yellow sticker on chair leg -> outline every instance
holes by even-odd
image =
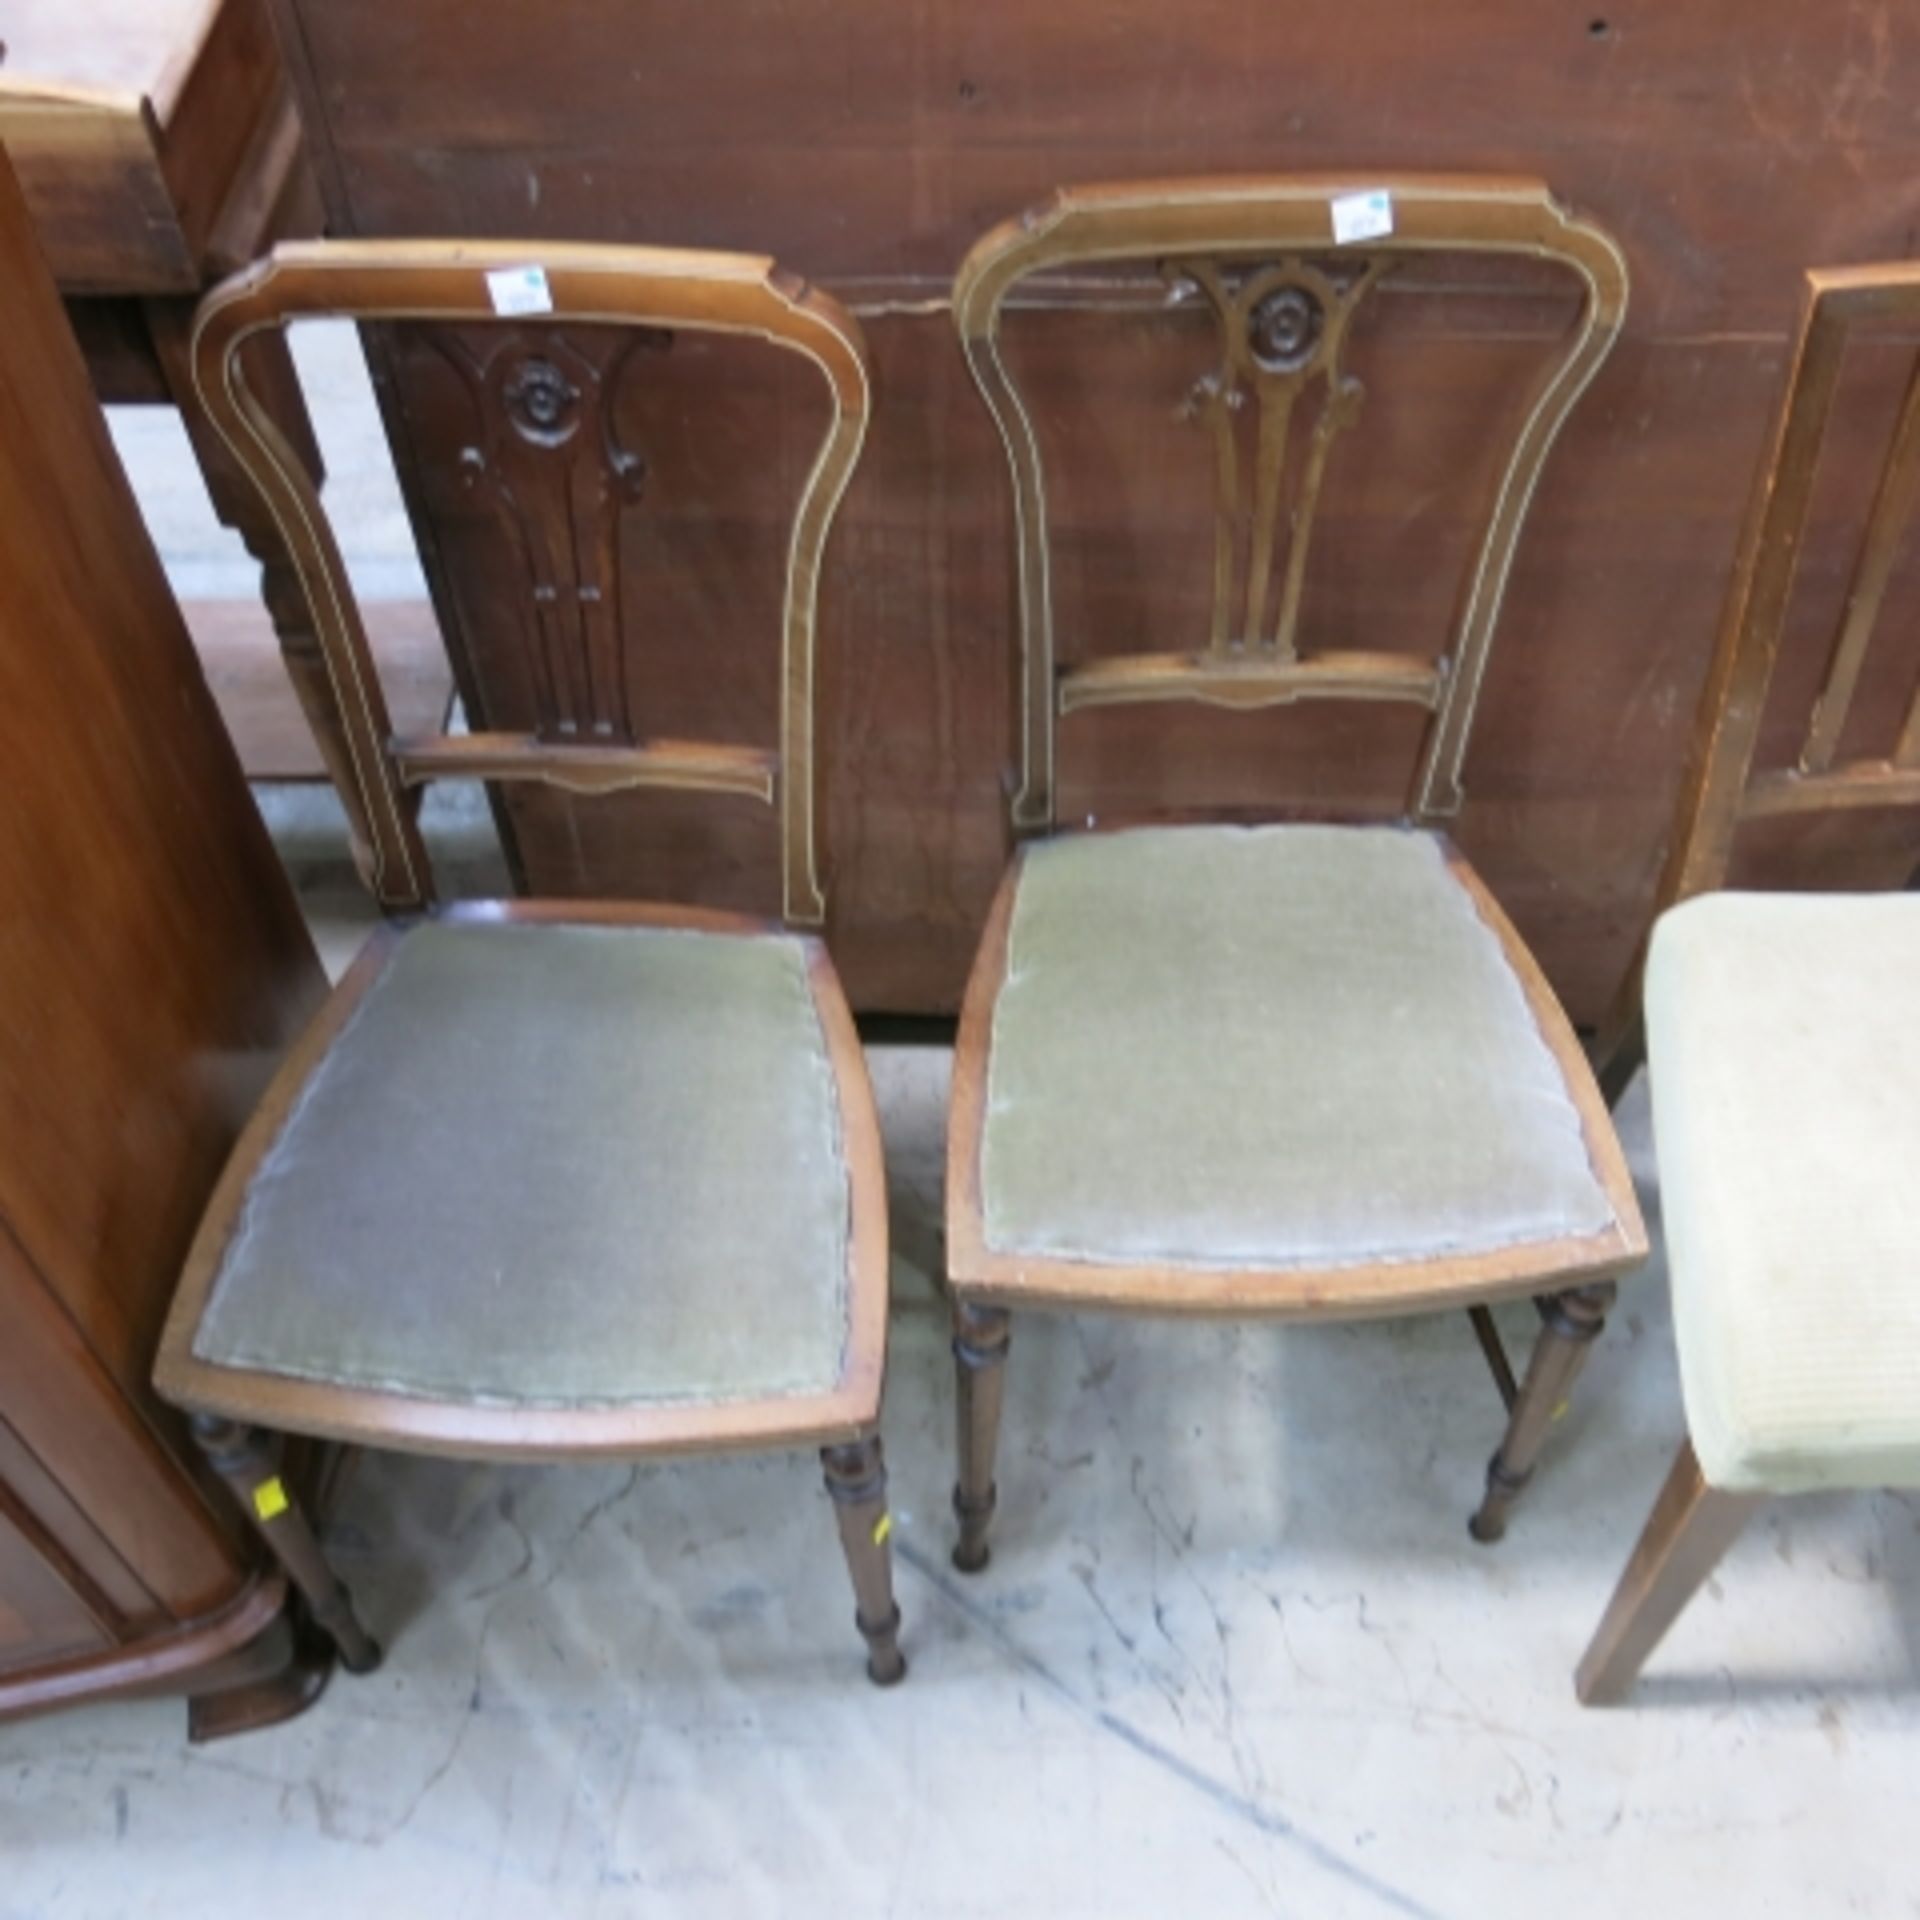
[[[1563,1418],[1568,1413],[1570,1406],[1570,1401],[1563,1399],[1553,1408],[1550,1418],[1551,1422],[1556,1422]]]
[[[288,1510],[290,1501],[280,1477],[275,1475],[257,1484],[253,1490],[252,1498],[257,1517],[263,1522],[272,1520]]]
[[[874,1524],[871,1535],[872,1541],[876,1546],[884,1544],[890,1536],[893,1528],[893,1520],[890,1512],[884,1512]]]

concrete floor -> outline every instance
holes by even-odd
[[[177,1703],[103,1706],[0,1732],[0,1916],[227,1913],[727,1916],[1508,1915],[1920,1913],[1920,1845],[1913,1809],[1920,1510],[1906,1497],[1815,1498],[1776,1508],[1751,1529],[1660,1654],[1631,1709],[1583,1713],[1569,1675],[1682,1431],[1665,1289],[1657,1264],[1631,1282],[1506,1542],[1477,1548],[1464,1527],[1501,1414],[1464,1316],[1323,1329],[1030,1319],[1015,1326],[993,1566],[972,1580],[948,1568],[952,1398],[943,1319],[927,1269],[938,1209],[945,1061],[939,1052],[881,1049],[873,1055],[894,1183],[896,1264],[888,1438],[909,1681],[887,1694],[865,1684],[828,1505],[811,1457],[531,1472],[371,1458],[350,1482],[331,1541],[390,1657],[376,1677],[338,1680],[311,1714],[288,1727],[195,1751]],[[266,807],[336,966],[364,925],[329,798],[273,795]],[[436,794],[430,829],[463,871],[484,879],[490,856],[471,796]],[[1646,1174],[1646,1106],[1634,1096],[1624,1126]],[[1531,1337],[1525,1308],[1502,1314],[1510,1345]]]

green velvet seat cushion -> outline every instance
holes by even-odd
[[[1717,893],[1689,902],[1662,918],[1651,946],[1645,1000],[1656,1144],[1684,1402],[1693,1445],[1708,1482],[1729,1489],[1786,1493],[1822,1487],[1920,1486],[1920,897]]]
[[[981,1167],[985,1243],[994,1252],[1179,1269],[1331,1269],[1477,1253],[1609,1229],[1616,1214],[1590,1161],[1573,1099],[1498,942],[1432,836],[1396,827],[1172,827],[1064,836],[1024,854],[992,1029]]]
[[[834,1079],[799,939],[633,927],[444,922],[410,931],[307,1083],[251,1185],[193,1343],[200,1360],[335,1384],[472,1404],[568,1407],[726,1401],[825,1392],[838,1381],[848,1330],[849,1183]]]

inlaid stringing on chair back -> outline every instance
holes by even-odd
[[[971,251],[954,284],[954,316],[970,366],[1007,448],[1015,494],[1022,664],[1020,778],[1012,806],[1016,829],[1047,829],[1054,817],[1056,715],[1098,705],[1181,699],[1246,710],[1320,698],[1413,702],[1431,713],[1410,806],[1420,820],[1458,811],[1464,754],[1517,540],[1546,455],[1570,409],[1610,350],[1625,311],[1626,264],[1607,234],[1568,215],[1538,181],[1435,176],[1221,178],[1074,188],[986,235]],[[1298,630],[1310,543],[1327,463],[1338,435],[1356,421],[1363,389],[1342,365],[1352,315],[1403,259],[1439,251],[1526,255],[1565,265],[1584,290],[1580,318],[1545,373],[1510,448],[1446,649],[1433,661],[1390,651],[1304,651]],[[1172,287],[1195,289],[1211,309],[1222,341],[1219,368],[1196,387],[1192,412],[1214,439],[1216,482],[1213,612],[1205,645],[1188,651],[1105,658],[1056,674],[1045,477],[1035,428],[999,352],[1000,315],[1011,291],[1030,277],[1077,264],[1153,262]],[[1392,235],[1343,246],[1333,240],[1332,204],[1346,194],[1380,189],[1391,194]],[[1315,405],[1299,474],[1289,486],[1290,424],[1304,406]]]
[[[646,787],[746,794],[780,809],[784,917],[800,925],[824,919],[813,765],[816,600],[824,542],[864,439],[870,399],[866,357],[859,326],[834,300],[794,279],[764,257],[657,249],[508,243],[316,243],[289,244],[207,295],[195,320],[192,375],[205,408],[268,503],[296,562],[312,611],[372,835],[373,885],[383,908],[417,909],[432,899],[431,875],[405,789],[439,777],[532,780],[586,795]],[[365,630],[340,553],[309,475],[245,386],[243,345],[260,330],[315,316],[497,327],[499,346],[477,356],[450,331],[436,342],[472,392],[483,426],[473,479],[494,493],[522,549],[533,602],[529,622],[539,723],[533,733],[394,738]],[[679,330],[754,337],[808,359],[825,379],[833,403],[829,425],[794,511],[785,581],[778,749],[643,737],[629,702],[619,587],[620,516],[640,495],[645,466],[620,443],[613,416],[619,378],[636,350]],[[487,274],[534,264],[542,270],[553,307],[532,319],[499,317]],[[620,328],[619,344],[598,359],[568,344],[564,328]]]

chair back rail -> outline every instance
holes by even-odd
[[[1920,358],[1916,361],[1897,411],[1830,647],[1825,672],[1793,765],[1756,772],[1753,764],[1811,517],[1815,488],[1849,340],[1863,321],[1920,326],[1920,264],[1901,263],[1809,271],[1801,321],[1772,438],[1758,471],[1695,729],[1682,794],[1650,922],[1681,901],[1725,884],[1740,827],[1756,819],[1848,809],[1920,805],[1920,691],[1916,691],[1889,757],[1842,760],[1838,752],[1901,546],[1920,500]],[[1640,1007],[1646,948],[1644,938],[1595,1041],[1595,1059],[1610,1097],[1618,1097],[1645,1055]]]
[[[1566,416],[1609,352],[1624,317],[1628,275],[1619,249],[1601,229],[1570,216],[1539,182],[1522,178],[1422,175],[1222,177],[1071,188],[980,239],[955,280],[953,311],[969,365],[1007,449],[1014,491],[1021,668],[1019,775],[1012,806],[1015,829],[1046,830],[1054,820],[1056,718],[1099,705],[1181,700],[1246,710],[1317,699],[1407,701],[1430,712],[1409,811],[1422,820],[1458,812],[1464,754],[1519,535],[1544,462]],[[1405,258],[1442,252],[1524,255],[1559,263],[1578,278],[1583,296],[1579,319],[1543,374],[1505,458],[1447,645],[1435,660],[1384,651],[1302,649],[1299,623],[1316,516],[1334,444],[1358,419],[1364,390],[1343,365],[1351,320],[1370,295]],[[1175,292],[1199,297],[1212,312],[1221,345],[1218,367],[1197,384],[1187,411],[1213,440],[1215,507],[1212,615],[1205,645],[1189,650],[1105,658],[1056,672],[1045,472],[1033,421],[1000,352],[1000,321],[1009,297],[1029,277],[1089,263],[1153,262]],[[1392,233],[1347,246],[1335,242],[1333,208],[1345,195],[1383,190],[1391,197]]]
[[[295,561],[315,622],[370,832],[373,886],[383,908],[408,911],[430,903],[433,883],[406,789],[440,777],[535,781],[580,794],[658,787],[749,796],[779,809],[784,918],[817,926],[825,911],[816,811],[814,752],[816,608],[825,541],[863,442],[870,405],[866,352],[857,322],[837,303],[760,256],[666,249],[514,242],[419,241],[290,243],[208,294],[195,319],[192,376],[205,409],[268,504]],[[472,394],[480,429],[466,478],[496,505],[528,581],[534,730],[394,738],[361,614],[312,478],[246,385],[244,346],[253,335],[308,317],[437,323],[433,343]],[[648,738],[630,701],[620,577],[621,516],[641,498],[646,464],[621,442],[614,411],[621,381],[638,353],[681,331],[749,336],[806,358],[831,394],[831,419],[794,509],[783,594],[778,745]],[[545,279],[538,318],[502,316],[489,275],[536,265]],[[579,328],[618,330],[605,353],[581,351]],[[470,346],[469,328],[485,328],[486,349]]]

